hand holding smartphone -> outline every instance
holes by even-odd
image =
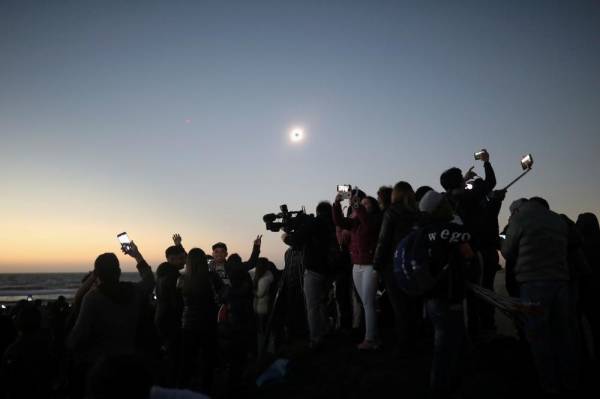
[[[122,248],[125,252],[126,254],[131,248],[131,241],[128,236],[126,232],[124,232],[117,235],[117,236]]]
[[[350,185],[337,185],[337,191],[338,195],[340,195],[343,200],[348,199],[350,199],[352,195],[352,186]]]

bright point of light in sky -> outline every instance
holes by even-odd
[[[292,142],[296,143],[302,141],[304,137],[304,131],[300,128],[294,128],[290,133],[290,138]]]

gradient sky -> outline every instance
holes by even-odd
[[[427,184],[439,189],[439,173],[451,166],[466,168],[474,164],[472,152],[488,148],[501,186],[520,172],[519,156],[530,151],[536,160],[533,172],[509,192],[506,205],[520,196],[544,195],[554,209],[575,218],[580,211],[600,212],[600,2],[596,1],[317,1],[50,1],[0,0],[0,272],[88,270],[99,253],[120,250],[115,234],[126,230],[155,268],[175,231],[183,234],[185,247],[199,246],[207,250],[214,241],[227,241],[231,251],[247,256],[255,234],[264,233],[264,254],[280,262],[285,248],[277,234],[265,232],[261,217],[286,202],[292,210],[305,204],[311,211],[320,199],[333,200],[336,184],[354,184],[373,194],[380,185],[407,179],[415,187]],[[307,129],[304,144],[291,146],[286,135],[296,124]],[[133,261],[125,260],[123,269],[132,270]]]

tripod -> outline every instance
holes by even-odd
[[[297,277],[303,301],[303,309],[306,318],[307,316],[307,307],[306,298],[304,294],[304,267],[302,261],[303,255],[303,251],[301,251],[290,248],[286,253],[284,270],[280,279],[266,327],[261,347],[259,349],[258,360],[261,364],[268,347],[273,330],[273,325],[278,314],[278,310],[281,305],[281,297],[285,290],[290,290],[289,284]]]

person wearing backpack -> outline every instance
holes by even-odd
[[[418,298],[411,297],[403,292],[396,283],[393,270],[393,263],[394,253],[398,245],[413,229],[418,219],[418,209],[413,188],[408,182],[400,181],[394,187],[392,193],[392,204],[384,213],[374,258],[373,262],[375,270],[382,275],[388,297],[394,313],[399,353],[406,353],[413,350],[419,314],[418,310],[420,302]]]
[[[419,205],[419,209],[423,214],[419,223],[419,228],[407,236],[399,245],[395,255],[394,269],[399,287],[411,295],[424,295],[426,312],[434,328],[434,350],[430,378],[430,388],[432,397],[447,397],[459,388],[462,359],[466,346],[467,338],[462,305],[466,290],[466,277],[471,261],[475,259],[474,253],[469,243],[471,237],[464,227],[453,222],[453,209],[444,195],[432,190],[425,194]]]

